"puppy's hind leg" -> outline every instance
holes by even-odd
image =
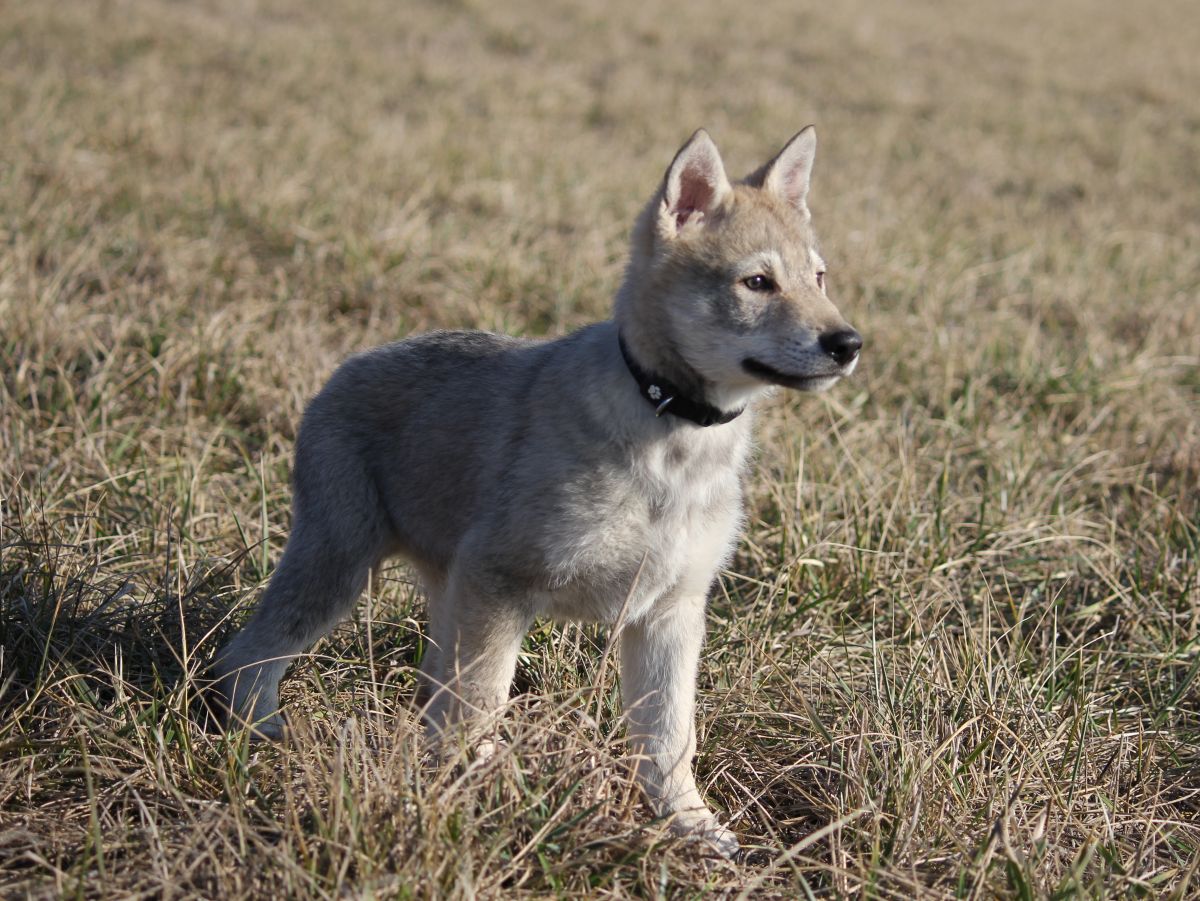
[[[420,673],[415,698],[416,706],[424,716],[432,699],[445,684],[440,646],[433,636],[438,633],[437,618],[446,614],[445,597],[447,574],[431,566],[422,566],[414,561],[413,565],[419,575],[420,586],[425,596],[430,625],[424,642],[425,648],[420,663]]]
[[[244,628],[219,652],[215,667],[232,724],[248,724],[262,737],[279,738],[285,724],[278,710],[278,684],[291,661],[346,617],[365,587],[370,570],[383,558],[388,531],[373,489],[365,480],[355,483],[356,492],[335,497],[322,491],[324,504],[308,504],[298,482],[294,527],[282,558],[258,606]]]

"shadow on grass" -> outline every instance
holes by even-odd
[[[75,702],[96,710],[112,710],[121,693],[155,704],[183,691],[187,717],[207,731],[219,730],[224,711],[211,685],[209,668],[219,648],[230,638],[261,593],[254,547],[247,547],[231,557],[197,562],[184,574],[176,568],[177,546],[172,535],[160,554],[100,555],[87,546],[54,540],[66,530],[45,521],[26,523],[6,520],[0,551],[0,724],[32,719],[54,720],[53,705]],[[402,622],[379,620],[368,630],[352,625],[335,630],[323,643],[326,675],[333,682],[357,682],[372,675],[359,671],[370,661],[381,671],[402,667],[411,670],[423,654],[423,640],[415,619]]]
[[[177,548],[170,537],[158,566],[146,556],[101,557],[87,547],[54,540],[57,529],[44,521],[32,525],[8,520],[0,550],[0,721],[8,720],[46,694],[62,696],[64,692],[94,708],[106,708],[116,700],[117,690],[161,698],[177,690],[187,677],[202,687],[208,663],[235,624],[232,614],[246,592],[237,576],[251,551],[197,566],[185,578],[170,564]],[[191,710],[198,721],[211,725],[208,706],[197,691]]]

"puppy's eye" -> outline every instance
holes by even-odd
[[[777,286],[773,279],[766,275],[760,274],[755,274],[743,280],[743,284],[752,291],[764,293],[774,292]]]
[[[818,271],[816,274],[816,281],[819,289],[823,291],[825,290],[825,281],[826,271]]]

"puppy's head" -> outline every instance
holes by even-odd
[[[729,182],[715,144],[701,129],[677,153],[655,198],[640,223],[625,289],[626,303],[639,305],[642,322],[659,331],[680,359],[718,391],[727,405],[748,399],[768,384],[806,390],[824,390],[855,369],[863,339],[844,319],[826,293],[825,266],[813,232],[807,198],[816,144],[815,130],[810,126],[795,136],[773,159],[736,186]]]

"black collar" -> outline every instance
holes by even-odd
[[[690,421],[702,427],[728,423],[742,414],[742,409],[726,412],[705,402],[687,397],[681,389],[668,380],[648,372],[635,362],[622,335],[618,332],[618,340],[623,359],[638,385],[640,394],[655,408],[655,415],[660,417],[664,411]]]

